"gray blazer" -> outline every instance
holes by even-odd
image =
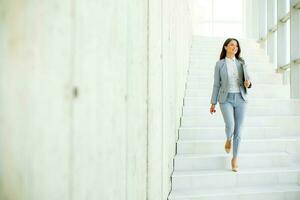
[[[211,104],[217,104],[217,102],[222,103],[226,101],[227,96],[229,88],[228,76],[227,67],[225,59],[220,59],[222,60],[217,61],[215,66],[214,75],[214,79],[213,90],[211,98]],[[244,83],[243,85],[244,80],[248,80],[251,82],[250,77],[247,70],[247,66],[243,60],[240,60],[236,59],[236,62],[238,70],[239,77],[240,91],[243,98],[247,103],[248,101],[247,92],[247,88],[245,88]],[[251,83],[250,87],[251,87],[252,83]]]

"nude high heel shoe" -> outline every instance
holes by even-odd
[[[225,149],[226,153],[229,153],[231,149],[231,140],[227,140],[225,144]]]
[[[234,159],[233,157],[231,161],[232,171],[237,172],[238,171],[237,158],[235,157]]]

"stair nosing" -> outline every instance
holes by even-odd
[[[299,191],[300,193],[300,184],[278,184],[274,185],[266,185],[262,187],[263,186],[247,186],[237,187],[229,189],[228,188],[224,189],[207,189],[207,188],[203,191],[200,190],[202,189],[198,189],[184,190],[183,194],[177,194],[183,192],[182,190],[173,190],[170,194],[169,198],[176,198],[174,199],[183,198],[194,198],[199,197],[220,196],[241,195],[267,193],[273,193],[292,192],[296,191],[295,192]],[[249,189],[253,191],[247,191],[245,190],[250,190]],[[244,190],[245,191],[240,191],[240,190]],[[291,187],[290,191],[289,187]]]
[[[262,168],[248,168],[242,169],[237,172],[233,172],[229,169],[225,169],[221,170],[220,169],[208,170],[174,170],[172,174],[172,177],[189,177],[208,176],[227,175],[237,175],[256,174],[262,174],[267,173],[267,174],[271,173],[290,172],[299,172],[300,174],[300,166],[290,166],[286,167],[276,167],[268,168],[270,167]]]

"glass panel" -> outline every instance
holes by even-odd
[[[243,28],[244,18],[243,12],[244,6],[244,0],[190,0],[191,6],[191,10],[193,18],[193,22],[194,28],[193,26],[194,33],[207,36],[225,36],[230,36],[241,37],[244,32]]]
[[[197,12],[199,16],[199,20],[202,21],[211,21],[212,19],[212,0],[198,0],[197,3]]]
[[[227,1],[221,0],[214,0],[214,9],[213,13],[214,17],[214,21],[238,21],[242,22],[243,18],[243,1],[241,0],[225,0]]]

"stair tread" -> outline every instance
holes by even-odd
[[[206,126],[202,126],[200,127],[180,127],[180,129],[194,129],[192,130],[197,129],[220,129],[224,130],[224,127],[216,127]],[[252,127],[248,126],[244,126],[245,130],[247,128],[255,128],[266,129],[270,128],[268,129],[278,129],[281,127],[277,126],[263,126],[265,127],[259,126],[250,126]]]
[[[222,157],[231,157],[229,158],[233,157],[229,154],[221,153],[223,154],[204,154],[206,155],[195,153],[181,153],[176,155],[175,158],[179,157],[190,158],[205,158]],[[285,156],[290,154],[286,152],[268,152],[266,153],[241,153],[240,152],[239,157],[250,157],[267,156],[283,155]]]
[[[225,133],[180,133],[180,137],[179,139],[180,141],[193,140],[222,140],[224,143],[225,139]],[[300,132],[297,134],[293,133],[295,134],[286,135],[286,132],[281,132],[283,133],[276,133],[275,136],[270,133],[261,133],[264,135],[258,136],[254,136],[252,137],[247,135],[243,140],[248,140],[255,139],[260,140],[265,138],[269,138],[288,139],[283,141],[290,141],[294,138],[297,137],[299,137],[300,133]],[[196,137],[200,137],[199,139]],[[289,140],[290,138],[291,140]]]
[[[271,193],[292,192],[300,192],[300,185],[298,184],[282,184],[278,185],[264,185],[254,186],[225,188],[207,189],[209,188],[201,189],[202,188],[197,189],[173,190],[170,194],[169,198],[176,197],[188,197],[209,196],[216,196],[231,195],[248,194],[267,193]]]
[[[263,100],[268,101],[281,101],[296,102],[300,102],[300,99],[295,99],[283,97],[279,97],[269,98],[265,99],[267,98],[258,97],[254,97],[250,99],[254,101],[259,101]],[[202,97],[190,96],[186,96],[185,99],[196,99],[205,100],[209,100],[210,103],[210,97]]]
[[[280,141],[300,141],[300,136],[281,136],[283,137],[270,138],[248,139],[243,139],[243,141],[252,142],[263,142]],[[177,143],[189,143],[206,142],[223,142],[226,140],[222,139],[187,139],[183,140],[178,140]]]
[[[263,168],[246,168],[234,173],[231,170],[227,169],[223,169],[203,170],[175,170],[172,175],[172,177],[192,176],[202,176],[221,175],[230,175],[249,174],[269,173],[288,172],[300,172],[300,167],[299,163],[293,165],[285,167],[281,167]]]
[[[247,118],[300,118],[300,115],[292,115],[288,116],[276,115],[273,115],[269,116],[247,116]],[[199,118],[202,116],[184,116],[181,118]],[[218,116],[215,118],[222,118],[223,120],[222,116]],[[205,117],[206,119],[206,116]]]

